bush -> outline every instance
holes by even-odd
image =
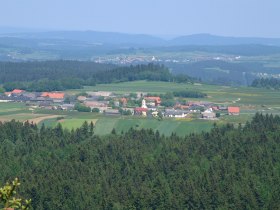
[[[74,107],[74,109],[78,111],[79,112],[91,112],[91,108],[89,107],[87,107],[79,103],[76,103]]]

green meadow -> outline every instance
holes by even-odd
[[[178,136],[183,136],[189,133],[194,133],[199,132],[203,130],[210,130],[213,126],[213,121],[199,120],[187,120],[165,119],[160,121],[156,119],[148,119],[140,117],[102,117],[94,116],[91,119],[87,118],[82,119],[76,118],[66,118],[62,120],[48,119],[40,123],[40,124],[44,123],[47,126],[55,127],[59,122],[64,128],[73,129],[80,127],[86,120],[88,123],[93,122],[95,125],[94,133],[100,135],[105,135],[111,133],[114,128],[118,134],[119,133],[124,132],[131,128],[138,129],[150,129],[157,130],[161,133],[159,134],[170,135],[175,132]]]

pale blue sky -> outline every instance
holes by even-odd
[[[218,35],[239,36],[272,37],[280,37],[280,29],[279,25],[280,17],[280,0],[0,0],[0,26],[24,27],[31,28],[63,30],[86,30],[107,31],[150,34],[159,35],[185,35],[199,33],[209,33]]]

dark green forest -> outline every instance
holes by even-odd
[[[276,90],[280,90],[280,79],[274,78],[258,78],[253,81],[251,86],[253,87],[262,88],[272,89]]]
[[[0,83],[12,82],[16,81],[19,82],[36,81],[42,79],[56,80],[67,77],[76,78],[85,80],[93,76],[93,74],[100,71],[104,71],[116,68],[116,66],[105,64],[100,64],[92,62],[63,60],[58,60],[56,61],[18,62],[0,62]]]
[[[79,89],[86,85],[93,86],[102,83],[111,83],[131,81],[139,80],[160,81],[185,82],[192,82],[195,80],[185,75],[172,75],[169,70],[169,69],[162,65],[152,63],[145,65],[144,64],[132,66],[116,66],[103,64],[99,64],[92,62],[68,61],[45,61],[43,62],[30,62],[22,63],[0,62],[0,84],[2,83],[4,88],[8,91],[18,88],[19,89],[23,89],[29,91],[59,91],[69,89]]]
[[[19,177],[22,183],[19,195],[28,198],[32,198],[32,205],[34,209],[160,209],[280,209],[280,116],[264,115],[257,113],[250,122],[236,128],[230,124],[219,127],[214,124],[211,131],[197,134],[191,134],[183,138],[173,134],[169,138],[151,130],[137,130],[131,129],[125,133],[114,133],[102,137],[94,135],[94,125],[85,122],[79,129],[71,130],[63,129],[60,123],[56,128],[42,127],[27,122],[23,123],[13,121],[0,124],[0,186],[8,180]]]
[[[255,78],[256,80],[256,73],[260,72],[269,74],[273,74],[279,70],[275,67],[268,67],[264,66],[264,64],[256,62],[232,62],[220,60],[209,60],[205,61],[192,62],[184,64],[165,64],[172,69],[174,74],[185,74],[195,78],[198,78],[207,83],[221,85],[232,85],[234,86],[239,85],[250,86]]]

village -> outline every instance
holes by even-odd
[[[112,92],[102,91],[93,92],[93,91],[83,93],[76,95],[72,95],[61,92],[29,92],[19,89],[14,89],[13,91],[4,93],[0,95],[0,102],[18,102],[25,103],[29,108],[29,110],[41,109],[52,110],[77,111],[84,112],[93,112],[103,114],[107,116],[111,116],[130,115],[161,119],[166,118],[195,118],[213,120],[217,120],[222,115],[240,115],[240,107],[236,106],[231,106],[217,105],[208,101],[197,101],[177,100],[174,98],[175,103],[171,106],[162,103],[162,98],[159,96],[155,96],[151,94],[141,92],[126,94],[116,94]]]

